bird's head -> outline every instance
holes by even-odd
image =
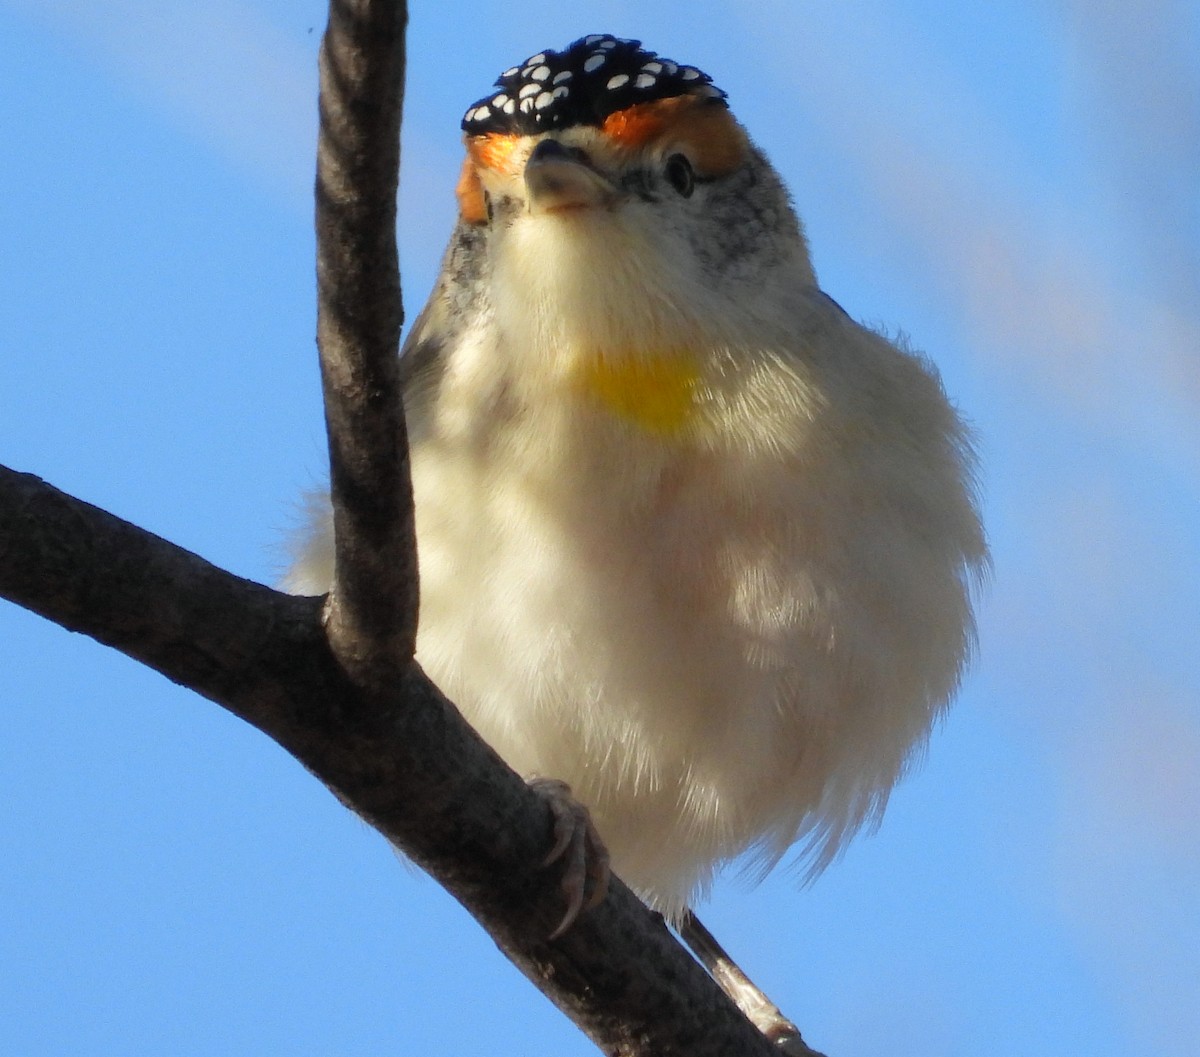
[[[611,348],[710,341],[713,329],[729,328],[779,282],[791,288],[814,282],[804,239],[781,181],[729,111],[724,93],[700,70],[667,60],[629,40],[593,34],[559,52],[544,51],[503,72],[491,93],[468,108],[462,123],[467,155],[457,190],[462,224],[477,228],[487,263],[484,274],[497,314],[523,318],[556,344],[592,341]]]

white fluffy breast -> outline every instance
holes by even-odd
[[[852,324],[817,294],[791,298],[790,346],[769,351],[748,343],[703,347],[692,419],[675,433],[649,430],[579,384],[565,365],[595,352],[589,334],[577,340],[545,319],[522,323],[522,345],[493,323],[464,342],[445,379],[431,429],[413,454],[423,596],[419,659],[487,740],[521,773],[563,777],[592,809],[618,873],[661,909],[675,913],[706,884],[719,864],[753,847],[770,863],[799,838],[815,871],[866,821],[874,819],[956,685],[972,633],[967,581],[984,552],[970,496],[961,428],[932,375],[917,360]]]
[[[620,875],[660,909],[674,914],[703,889],[721,863],[752,850],[769,866],[796,842],[811,873],[826,865],[864,823],[874,822],[956,686],[974,635],[969,592],[987,557],[972,493],[969,442],[931,367],[853,322],[813,286],[804,249],[740,288],[706,288],[668,222],[650,229],[633,215],[601,216],[594,211],[575,218],[525,217],[493,247],[489,309],[456,335],[414,441],[413,466],[422,588],[418,659],[474,726],[518,772],[564,778],[591,809]],[[327,530],[307,549],[292,587],[322,590],[330,544]]]

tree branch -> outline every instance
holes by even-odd
[[[415,649],[418,591],[412,499],[397,357],[403,317],[395,233],[405,49],[406,3],[365,0],[333,0],[320,55],[320,128],[317,161],[316,204],[318,299],[318,337],[330,457],[330,483],[336,539],[335,582],[327,608],[327,631],[335,655],[360,683],[382,686],[394,683]]]
[[[608,898],[554,944],[545,940],[562,911],[555,873],[537,867],[551,839],[545,805],[475,734],[414,663],[386,693],[357,688],[334,656],[322,630],[319,599],[291,597],[220,570],[194,554],[47,485],[38,478],[0,467],[0,594],[46,618],[112,646],[228,709],[278,741],[341,799],[442,883],[484,926],[507,956],[606,1053],[650,1057],[773,1054],[774,1050],[668,933],[664,924],[616,880]]]
[[[411,659],[417,595],[411,499],[395,362],[401,312],[394,240],[394,206],[405,7],[385,0],[333,0],[322,60],[322,129],[318,202],[321,347],[338,533],[337,591],[324,616],[319,599],[290,597],[222,571],[195,555],[29,476],[0,467],[0,594],[66,627],[106,643],[227,708],[280,743],[346,804],[424,867],[475,916],[509,958],[607,1053],[632,1057],[731,1057],[775,1052],[641,902],[615,879],[607,899],[553,944],[545,940],[562,911],[556,873],[537,868],[551,840],[545,804],[483,743]]]

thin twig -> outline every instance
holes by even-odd
[[[783,1057],[824,1057],[805,1043],[798,1028],[746,974],[689,908],[679,923],[679,935],[722,988],[765,1036],[775,1043]]]
[[[330,456],[330,481],[336,540],[335,581],[327,609],[327,630],[334,653],[360,684],[379,687],[396,681],[414,652],[418,599],[412,500],[397,357],[403,317],[395,229],[405,51],[406,3],[375,0],[333,0],[320,55],[320,129],[317,162],[316,205],[318,296],[318,335]]]

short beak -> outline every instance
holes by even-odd
[[[524,173],[529,210],[533,213],[542,213],[562,210],[599,207],[608,204],[615,196],[616,187],[594,170],[580,154],[571,152],[555,139],[545,139],[538,143],[527,161]]]

